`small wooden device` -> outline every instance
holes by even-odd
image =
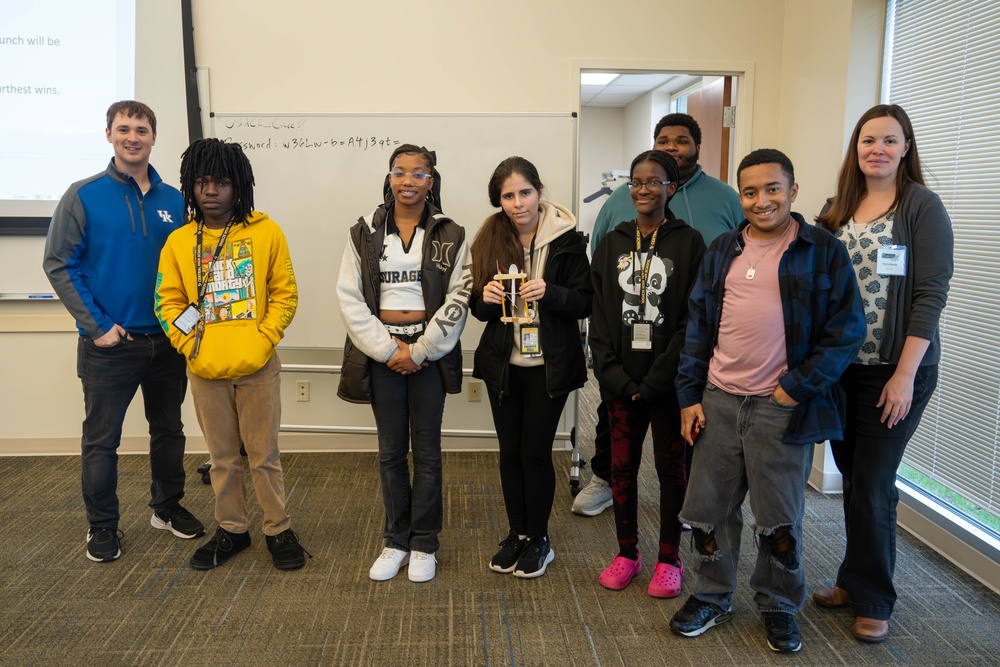
[[[511,264],[507,273],[497,273],[492,277],[503,285],[505,281],[509,281],[509,289],[505,289],[505,294],[501,303],[502,307],[502,314],[501,321],[507,323],[528,324],[533,321],[535,313],[532,303],[523,301],[519,296],[517,289],[519,281],[524,281],[527,277],[526,273],[517,271],[516,265]],[[508,300],[510,304],[510,315],[507,309]],[[524,313],[518,316],[518,312]]]

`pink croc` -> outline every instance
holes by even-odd
[[[633,578],[642,571],[641,556],[638,556],[636,560],[628,559],[619,555],[615,557],[610,565],[601,574],[599,580],[601,585],[609,589],[616,590],[621,590],[627,587]]]
[[[672,598],[678,596],[681,592],[681,587],[683,571],[683,564],[681,561],[679,566],[674,566],[666,563],[658,562],[648,588],[648,594],[653,597],[660,598]]]

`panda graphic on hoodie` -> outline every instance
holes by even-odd
[[[640,320],[640,293],[642,281],[642,273],[647,259],[648,251],[641,253],[632,252],[620,255],[617,260],[618,282],[623,294],[622,307],[622,323],[628,327]],[[664,318],[659,308],[660,300],[666,289],[669,278],[675,273],[673,259],[660,257],[654,254],[649,260],[649,267],[647,279],[646,298],[647,302],[644,311],[644,320],[652,322],[654,328],[662,326]]]

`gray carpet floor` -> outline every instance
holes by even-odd
[[[899,599],[887,643],[866,645],[852,639],[849,610],[824,611],[810,602],[799,616],[804,646],[802,653],[784,657],[769,651],[747,581],[755,557],[750,528],[745,529],[733,621],[693,640],[671,636],[667,623],[684,599],[656,600],[646,595],[650,567],[624,591],[603,590],[597,576],[616,553],[612,511],[591,519],[570,514],[569,455],[555,452],[558,485],[549,533],[557,558],[543,578],[525,581],[488,571],[486,564],[507,528],[494,452],[444,454],[444,526],[436,580],[414,585],[402,574],[391,582],[370,582],[366,572],[382,545],[382,515],[375,453],[290,454],[283,456],[288,507],[298,534],[314,557],[300,571],[282,572],[273,567],[260,530],[260,511],[252,504],[253,545],[217,571],[190,570],[187,559],[206,538],[184,541],[150,527],[148,460],[141,456],[121,457],[119,494],[122,502],[123,557],[111,564],[93,564],[84,557],[86,530],[76,457],[0,458],[0,615],[0,665],[822,665],[1000,665],[1000,599],[913,538],[901,532],[896,577]],[[828,585],[844,545],[839,497],[809,492],[805,519],[804,560],[810,586]],[[640,549],[652,563],[656,552],[655,478],[649,454],[641,472]],[[204,458],[189,456],[186,506],[215,532],[213,494],[194,471]],[[593,422],[581,417],[581,436],[589,452]],[[681,556],[692,553],[685,535]]]

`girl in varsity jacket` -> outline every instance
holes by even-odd
[[[379,464],[385,514],[385,547],[370,569],[369,578],[378,581],[392,579],[407,562],[409,580],[416,582],[430,581],[436,574],[436,558],[442,521],[441,427],[446,393],[459,393],[462,381],[462,359],[459,341],[468,313],[469,276],[464,229],[440,212],[440,177],[435,168],[435,155],[424,148],[404,143],[390,155],[387,200],[368,217],[362,217],[352,229],[343,257],[337,291],[348,334],[338,395],[351,402],[371,402],[378,432]],[[413,449],[412,485],[407,455]]]

